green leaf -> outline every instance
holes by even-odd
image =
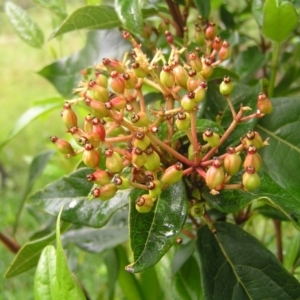
[[[253,0],[251,10],[254,17],[259,26],[262,27],[263,23],[263,1],[261,0]]]
[[[232,78],[230,79],[239,80],[239,77],[240,79],[239,73],[237,73],[231,70],[221,67],[215,67],[213,73],[209,78],[209,79],[207,80],[212,81],[216,79],[223,79],[224,76],[229,76]]]
[[[6,15],[9,17],[9,20],[13,26],[20,38],[29,45],[33,47],[38,48],[42,47],[44,43],[43,33],[36,23],[31,19],[25,10],[15,4],[11,2],[6,2],[4,6]]]
[[[121,37],[121,33],[116,30],[110,30],[108,31],[105,30],[101,31],[93,31],[88,34],[85,47],[81,50],[66,58],[61,59],[45,67],[37,73],[39,74],[51,82],[60,94],[67,98],[72,96],[74,87],[76,87],[81,78],[80,71],[92,65],[98,64],[104,57],[109,57],[118,59],[122,57],[123,53],[129,48],[129,44]]]
[[[197,133],[201,133],[205,131],[207,128],[211,128],[213,132],[218,133],[216,134],[223,135],[224,133],[224,131],[222,127],[215,122],[207,119],[197,119],[196,122],[196,127]],[[186,134],[185,130],[181,130],[183,131],[177,131],[172,137],[172,142],[178,140],[178,139],[183,137],[187,135]]]
[[[117,278],[118,280],[119,267],[120,269],[117,251],[116,249],[111,249],[110,251],[106,251],[103,256],[103,259],[106,266],[107,272],[107,292],[108,296],[107,299],[111,300],[115,299],[114,296],[116,288]]]
[[[33,1],[42,7],[46,8],[58,15],[62,18],[64,18],[67,16],[66,9],[66,5],[65,0],[33,0]]]
[[[162,291],[160,286],[160,282],[158,280],[155,268],[153,267],[141,272],[140,274],[140,278],[139,282],[143,295],[143,300],[164,299]]]
[[[5,278],[13,277],[22,273],[36,266],[39,260],[42,250],[47,246],[54,242],[56,235],[54,231],[52,233],[40,239],[34,240],[24,244],[15,257],[13,261],[8,269],[5,274]],[[62,232],[66,231],[70,227],[69,223],[64,222],[61,229]]]
[[[300,230],[300,202],[299,195],[290,192],[283,188],[274,181],[265,170],[259,174],[261,178],[261,187],[252,192],[247,192],[240,190],[223,190],[217,195],[211,195],[208,189],[204,191],[203,196],[210,204],[213,207],[223,212],[228,213],[236,212],[248,205],[253,201],[261,200],[273,206],[285,214],[293,223],[298,230]],[[241,180],[237,180],[237,182],[241,182]]]
[[[260,151],[264,164],[264,168],[274,181],[291,193],[300,201],[300,188],[298,171],[300,168],[300,141],[298,133],[300,126],[300,121],[299,117],[300,113],[300,103],[298,98],[272,98],[273,109],[272,113],[261,119],[257,127],[262,136],[265,138],[270,137],[269,146],[262,148]],[[300,206],[296,209],[300,211]]]
[[[232,224],[222,222],[213,224],[216,230],[214,235],[207,226],[203,226],[198,232],[198,238],[197,243],[200,260],[200,268],[202,284],[205,299],[211,299],[213,294],[215,299],[239,299],[248,300],[274,299],[278,300],[295,299],[299,299],[300,290],[300,286],[298,282],[281,264],[273,254],[252,236],[237,226]]]
[[[104,226],[115,212],[126,205],[128,201],[129,190],[121,191],[117,192],[116,196],[107,201],[103,201],[95,199],[90,202],[87,197],[93,185],[93,184],[86,180],[86,175],[91,173],[93,170],[86,168],[82,168],[69,175],[62,178],[50,184],[40,191],[36,193],[29,198],[29,203],[34,205],[38,209],[43,210],[53,215],[58,215],[60,206],[64,205],[64,209],[62,213],[62,219],[71,223],[89,226],[98,228]]]
[[[148,213],[140,213],[136,210],[135,205],[136,198],[144,192],[142,191],[134,189],[130,195],[130,213],[129,217],[130,243],[133,254],[133,263],[127,266],[126,270],[130,272],[140,272],[156,264],[167,251],[171,248],[181,231],[186,219],[188,207],[187,202],[187,197],[185,187],[182,181],[171,185],[165,189],[163,191],[156,201],[152,211]]]
[[[254,211],[259,213],[268,218],[270,218],[282,221],[289,221],[289,218],[285,215],[279,210],[274,207],[267,205],[262,205],[264,206],[257,207]]]
[[[276,42],[280,43],[284,41],[289,35],[296,26],[298,22],[298,15],[295,8],[292,3],[285,1],[270,0],[266,0],[263,11],[263,22],[262,31],[265,36],[270,39]]]
[[[118,15],[118,16],[121,21],[123,26],[131,32],[134,33],[141,34],[143,30],[143,18],[141,8],[138,0],[115,0],[115,4],[114,6]]]
[[[200,14],[204,19],[208,19],[208,18],[210,14],[211,5],[210,2],[212,1],[208,0],[195,0],[195,4]]]
[[[46,300],[59,299],[60,295],[56,285],[56,251],[54,246],[50,245],[45,247],[41,254],[37,267],[35,275],[34,284],[34,300]]]
[[[27,126],[33,121],[37,118],[61,106],[64,99],[60,97],[55,97],[53,98],[45,99],[27,110],[19,117],[8,137],[4,141],[0,143],[0,149],[3,147],[16,136]]]
[[[50,39],[58,36],[67,32],[83,29],[93,30],[100,29],[108,29],[120,26],[120,21],[114,9],[108,6],[101,5],[99,6],[85,6],[78,9],[71,14],[63,23],[60,27],[55,30],[50,37]]]
[[[60,298],[63,299],[68,299],[85,300],[86,298],[81,288],[80,288],[68,267],[67,261],[62,245],[60,234],[60,219],[63,209],[63,205],[62,205],[57,219],[56,230],[56,245],[57,249],[56,254],[56,286],[59,290]]]

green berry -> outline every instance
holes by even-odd
[[[175,122],[176,126],[177,126],[178,130],[185,130],[189,128],[190,127],[190,123],[191,117],[189,113],[181,111],[181,112],[178,113],[177,118]]]
[[[203,134],[203,140],[207,142],[208,143],[210,147],[218,147],[220,144],[220,136],[212,131],[213,130],[209,128],[205,130]]]
[[[113,178],[113,182],[117,187],[117,188],[121,190],[128,189],[130,186],[130,182],[129,178],[128,178],[124,176],[115,176],[114,180]]]
[[[193,92],[189,92],[189,93],[183,96],[180,103],[183,109],[187,111],[189,111],[193,110],[196,104],[195,99],[195,93]]]
[[[162,69],[160,73],[160,80],[162,84],[168,88],[172,88],[175,82],[175,78],[173,72],[173,71],[170,65],[166,64],[165,64]]]
[[[87,167],[94,168],[98,167],[98,166],[100,162],[100,154],[94,147],[91,143],[86,143],[84,147],[85,149],[82,156],[82,159],[84,163]]]
[[[227,96],[231,94],[233,90],[234,87],[230,77],[229,76],[225,76],[219,87],[220,92],[222,95]]]
[[[257,189],[260,185],[261,181],[260,178],[256,172],[255,168],[252,166],[248,166],[246,169],[245,173],[243,174],[242,179],[243,185],[246,190],[251,191]]]
[[[166,184],[172,184],[177,182],[182,178],[183,172],[183,166],[181,162],[177,162],[177,163],[167,168],[162,176],[161,181]]]
[[[211,166],[206,173],[206,175],[205,180],[207,185],[210,189],[214,189],[218,187],[219,185],[223,183],[225,176],[224,171],[222,167],[222,164],[219,158],[214,158],[214,160]]]
[[[252,145],[251,144],[248,148],[246,157],[245,158],[243,166],[246,170],[248,166],[253,166],[257,172],[259,171],[262,165],[262,161],[261,157],[257,151],[256,147]]]
[[[234,147],[229,147],[226,154],[223,162],[225,170],[230,176],[232,176],[237,173],[240,169],[242,162],[242,160],[239,154],[237,154]]]
[[[145,166],[146,169],[150,171],[156,171],[160,166],[160,156],[156,153],[158,152],[154,151],[152,147],[150,145],[144,152],[147,158],[144,166]]]
[[[122,171],[124,166],[123,165],[123,160],[121,156],[118,152],[116,152],[111,149],[107,149],[104,153],[106,157],[106,167],[110,172],[114,173],[118,173]]]
[[[135,203],[136,204],[135,206],[138,212],[142,213],[146,213],[150,212],[154,204],[154,203],[151,196],[147,194],[141,195],[143,196],[138,197]]]

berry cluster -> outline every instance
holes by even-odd
[[[123,61],[104,58],[101,63],[82,73],[84,79],[74,91],[79,97],[65,102],[61,116],[67,130],[73,137],[79,148],[75,150],[69,142],[52,136],[51,140],[66,157],[82,154],[83,163],[94,170],[86,179],[96,185],[91,192],[92,197],[102,200],[109,200],[120,190],[132,187],[144,190],[144,194],[136,199],[136,209],[143,213],[149,212],[153,206],[155,201],[164,188],[179,181],[184,177],[194,200],[191,206],[191,213],[197,215],[203,212],[200,192],[207,186],[213,195],[224,189],[241,189],[250,191],[259,187],[260,179],[257,173],[261,167],[262,161],[257,150],[268,143],[261,140],[259,132],[249,131],[242,139],[239,145],[228,147],[226,153],[216,156],[219,150],[238,123],[254,118],[259,118],[272,111],[272,104],[264,93],[258,95],[257,111],[253,114],[244,116],[249,107],[241,107],[237,113],[231,102],[230,95],[234,87],[229,76],[225,76],[219,87],[220,92],[226,100],[232,113],[232,123],[221,137],[209,127],[203,132],[198,132],[196,126],[197,112],[205,98],[208,87],[207,80],[212,74],[215,67],[231,56],[230,44],[216,35],[216,27],[213,22],[202,26],[197,24],[193,42],[200,46],[188,53],[186,47],[178,49],[174,44],[174,38],[170,31],[165,31],[165,38],[171,50],[168,60],[158,48],[151,62],[130,33],[123,31],[123,37],[132,43],[133,50],[125,54]],[[79,103],[83,103],[91,110],[80,127],[73,109]],[[187,137],[184,145],[171,139],[177,131],[184,131]],[[149,104],[145,96],[148,92],[154,90],[162,96]],[[242,169],[242,165],[244,169],[241,183],[230,184],[231,178]],[[246,153],[243,163],[241,153]]]

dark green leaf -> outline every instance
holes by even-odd
[[[255,212],[257,212],[265,216],[265,217],[274,219],[282,221],[289,221],[289,218],[285,215],[279,210],[271,206],[267,205],[265,205],[255,208]]]
[[[43,33],[36,23],[31,19],[25,10],[15,4],[11,2],[5,2],[5,12],[14,28],[21,39],[29,45],[33,47],[39,48],[43,46],[44,40]]]
[[[235,225],[227,223],[217,223],[213,225],[217,231],[214,235],[207,226],[202,227],[198,232],[198,240],[197,242],[200,259],[200,269],[204,294],[205,299],[211,299],[212,295],[217,299],[231,300],[232,299],[254,300],[269,299],[284,300],[289,299],[299,299],[300,290],[300,286],[298,282],[281,264],[274,255],[252,236],[240,228]]]
[[[232,78],[230,79],[239,80],[240,77],[239,74],[231,70],[221,67],[215,67],[213,73],[209,78],[209,81],[212,81],[216,79],[223,79],[225,75],[226,76],[230,76]]]
[[[101,201],[96,199],[89,201],[87,197],[93,185],[86,180],[86,175],[91,173],[92,169],[84,168],[76,171],[69,176],[65,176],[61,179],[52,183],[29,198],[29,202],[35,205],[36,207],[54,215],[58,215],[59,209],[63,204],[64,208],[62,215],[63,220],[76,224],[99,228],[105,225],[113,214],[119,209],[128,203],[129,190],[119,191],[113,198],[108,201]]]
[[[285,252],[283,264],[286,269],[291,272],[293,268],[297,262],[298,257],[299,259],[300,251],[300,235],[299,233],[296,235],[291,236],[287,243],[285,247]]]
[[[223,135],[224,133],[224,131],[222,127],[215,122],[207,119],[197,119],[196,121],[196,125],[197,133],[200,133],[204,132],[207,128],[211,128],[213,132],[218,133],[216,134]],[[183,137],[186,136],[186,132],[183,130],[175,133],[172,137],[172,142],[178,140],[178,139]]]
[[[130,241],[133,254],[133,263],[126,267],[126,270],[130,272],[140,272],[156,264],[160,259],[170,248],[174,243],[180,232],[185,222],[188,208],[187,201],[187,197],[184,184],[180,181],[167,187],[158,198],[151,212],[144,214],[137,211],[135,207],[136,198],[143,192],[134,190],[130,195],[130,214],[129,219],[130,227]]]
[[[227,213],[236,212],[243,208],[255,200],[261,200],[273,206],[282,212],[292,221],[296,228],[300,230],[300,209],[299,211],[300,203],[299,194],[294,194],[283,188],[270,178],[269,174],[265,171],[260,174],[261,180],[261,187],[252,192],[247,192],[240,190],[223,190],[217,195],[211,195],[209,190],[204,191],[203,195],[210,204],[213,207],[219,210]]]
[[[56,287],[59,291],[61,299],[69,299],[84,300],[86,299],[82,290],[79,286],[70,270],[68,266],[67,261],[62,245],[60,234],[60,219],[62,212],[63,208],[63,204],[61,204],[61,208],[57,219],[56,230],[56,245],[57,249],[56,254]]]
[[[208,18],[210,14],[210,0],[195,0],[195,3],[198,10],[200,14],[204,19],[208,19]]]
[[[64,18],[67,16],[66,9],[66,5],[65,0],[33,0],[33,1],[42,7],[46,8],[58,15],[62,18]]]
[[[228,11],[225,5],[221,5],[220,10],[220,14],[222,22],[225,24],[226,28],[230,29],[234,29],[235,25],[234,16],[231,12]]]
[[[265,169],[274,181],[293,194],[298,199],[300,199],[300,188],[298,171],[300,168],[300,142],[299,135],[300,121],[299,117],[300,113],[300,103],[298,98],[272,98],[273,108],[273,112],[261,119],[257,128],[264,138],[269,137],[270,146],[262,148],[260,152],[263,159]],[[300,206],[296,209],[299,210]]]
[[[121,36],[120,32],[116,30],[111,30],[107,31],[94,31],[89,33],[85,47],[80,51],[66,58],[61,59],[45,67],[41,70],[38,73],[44,77],[52,83],[60,94],[67,98],[71,97],[74,89],[77,85],[81,78],[80,71],[98,63],[105,57],[115,58],[117,59],[121,58],[124,52],[128,49],[129,45]]]
[[[13,261],[8,269],[5,274],[6,278],[12,277],[20,274],[36,266],[39,260],[39,258],[43,249],[55,241],[56,234],[54,232],[40,239],[29,242],[23,245],[15,257]],[[61,229],[62,232],[67,230],[71,225],[65,222],[64,222]]]
[[[108,6],[100,5],[102,6],[85,6],[78,9],[71,14],[55,32],[53,32],[50,38],[56,37],[67,32],[83,29],[95,30],[96,29],[108,29],[116,27],[120,25],[120,21],[114,9]]]
[[[6,140],[2,141],[0,145],[0,149],[3,147],[18,134],[27,126],[34,120],[40,116],[51,111],[52,110],[61,106],[63,101],[63,98],[59,97],[56,97],[52,98],[46,99],[40,102],[38,103],[40,104],[35,105],[23,113],[18,119],[12,130]]]
[[[59,299],[60,295],[56,283],[56,251],[54,246],[50,245],[45,247],[41,254],[37,267],[35,275],[34,284],[34,299],[37,300],[55,299]]]
[[[262,30],[264,35],[268,38],[276,42],[280,43],[284,41],[289,35],[296,26],[298,22],[298,15],[292,3],[285,1],[280,1],[279,4],[277,0],[266,0],[263,11],[263,23]]]
[[[117,13],[119,18],[121,21],[123,26],[131,32],[134,33],[141,34],[143,30],[143,18],[142,13],[139,2],[138,0],[115,0],[115,9]]]

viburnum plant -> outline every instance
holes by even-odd
[[[118,278],[121,289],[128,299],[286,299],[299,299],[300,286],[296,278],[282,266],[282,256],[276,257],[251,235],[251,219],[260,212],[275,219],[279,231],[277,218],[289,219],[299,229],[298,196],[291,196],[298,188],[293,179],[288,187],[280,179],[278,160],[269,158],[278,139],[274,134],[274,124],[280,120],[282,100],[273,98],[280,47],[297,24],[297,14],[292,4],[266,0],[263,7],[251,2],[247,5],[257,17],[263,55],[258,61],[247,52],[258,66],[253,68],[246,57],[236,55],[248,43],[236,42],[226,29],[230,13],[221,5],[221,19],[210,17],[210,1],[160,2],[152,6],[141,6],[138,1],[116,1],[115,7],[101,6],[82,7],[69,16],[52,36],[56,36],[76,28],[108,28],[121,25],[122,31],[113,33],[126,49],[120,57],[113,57],[108,50],[99,60],[80,69],[81,78],[70,94],[61,84],[56,86],[65,97],[60,117],[66,130],[66,137],[53,135],[49,139],[67,159],[81,157],[75,172],[49,185],[31,196],[29,202],[57,216],[56,249],[50,245],[54,236],[32,243],[41,253],[35,277],[35,299],[43,299],[45,288],[57,295],[53,299],[84,299],[84,294],[68,269],[59,233],[68,230],[62,240],[74,242],[88,251],[99,252],[112,248],[119,263],[114,281]],[[20,273],[20,261],[26,257],[27,247],[23,247],[7,273],[7,277]],[[272,65],[270,71],[267,66],[268,39],[273,41]],[[127,223],[129,228],[129,244],[132,255],[128,264],[125,248],[118,245],[127,242]],[[52,65],[39,72],[54,83],[50,70],[58,66]],[[291,19],[285,29],[275,30],[279,19],[283,22]],[[128,209],[130,217],[120,225],[120,218]],[[123,275],[124,270],[133,273],[142,272],[140,278],[130,274]],[[146,285],[153,285],[155,294],[147,293]],[[132,291],[128,291],[125,286],[133,280]],[[111,231],[105,241],[105,227]],[[113,267],[112,258],[107,264],[108,270]],[[82,226],[69,229],[71,223]],[[89,231],[84,226],[98,228]],[[110,289],[108,299],[114,299]],[[296,268],[296,255],[292,264]],[[60,230],[60,219],[64,221]],[[93,25],[95,15],[98,21]]]

